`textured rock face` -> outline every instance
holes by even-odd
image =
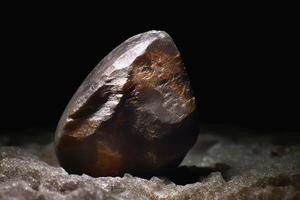
[[[18,199],[27,200],[81,200],[86,199],[90,200],[111,199],[151,199],[164,200],[168,199],[175,200],[189,199],[194,200],[230,200],[235,199],[248,200],[255,200],[259,199],[270,200],[279,199],[296,200],[300,199],[300,147],[299,140],[288,139],[289,133],[284,133],[283,136],[278,137],[278,141],[293,140],[293,144],[271,144],[275,141],[273,132],[268,135],[247,135],[242,130],[234,129],[231,133],[227,130],[225,137],[210,130],[208,131],[202,130],[201,138],[186,156],[181,166],[194,166],[191,170],[187,170],[167,177],[153,177],[148,180],[127,174],[122,177],[105,177],[95,178],[85,175],[70,175],[63,168],[51,166],[43,161],[56,165],[53,159],[54,153],[51,149],[53,145],[38,144],[35,138],[44,137],[47,133],[41,131],[33,136],[23,135],[28,141],[28,145],[20,143],[21,148],[6,146],[15,143],[16,138],[12,138],[10,133],[6,139],[0,136],[0,200],[14,200]],[[193,181],[188,181],[184,184],[179,185],[175,179],[178,174],[183,177],[192,177]],[[216,172],[197,173],[209,168],[213,169],[216,165],[228,167]],[[282,149],[281,155],[273,156],[274,147]]]
[[[195,99],[192,95],[190,85],[180,54],[171,38],[167,33],[160,31],[151,31],[131,37],[115,49],[102,60],[89,75],[72,98],[60,120],[56,133],[55,143],[57,155],[61,164],[68,172],[80,174],[84,173],[94,176],[115,176],[127,173],[139,175],[151,175],[159,173],[178,165],[196,140],[198,131],[196,115]]]

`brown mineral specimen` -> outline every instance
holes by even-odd
[[[195,99],[192,94],[189,81],[179,52],[170,36],[162,31],[150,31],[132,37],[125,41],[104,58],[87,77],[69,103],[62,116],[57,128],[55,142],[57,156],[61,165],[70,173],[87,174],[94,176],[118,176],[128,173],[139,175],[152,175],[162,172],[178,165],[196,140],[198,131],[196,113]]]

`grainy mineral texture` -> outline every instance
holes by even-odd
[[[69,172],[80,174],[84,173],[94,176],[121,176],[125,173],[145,176],[162,173],[177,166],[195,142],[198,134],[198,125],[197,121],[195,99],[192,94],[189,80],[179,52],[171,37],[164,31],[150,31],[132,37],[121,44],[103,59],[86,78],[69,103],[61,119],[57,129],[55,142],[57,155],[61,165]]]
[[[288,133],[278,135],[274,132],[256,135],[246,130],[234,129],[230,130],[214,131],[207,129],[202,131],[201,137],[185,158],[179,167],[173,172],[167,173],[163,176],[155,176],[149,179],[145,179],[127,174],[121,177],[104,177],[96,178],[86,175],[73,175],[68,173],[62,168],[57,166],[53,144],[44,145],[51,141],[48,136],[44,139],[38,139],[51,133],[40,131],[33,135],[27,134],[23,138],[18,135],[9,134],[0,137],[0,199],[10,200],[14,199],[31,200],[60,200],[87,199],[91,200],[110,199],[155,199],[159,200],[172,199],[178,200],[187,199],[197,199],[211,200],[220,199],[224,200],[239,199],[263,199],[267,200],[282,199],[300,199],[300,145],[296,138]],[[18,147],[7,146],[15,143],[18,137]],[[280,153],[273,154],[280,149]]]

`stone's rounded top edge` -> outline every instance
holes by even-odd
[[[149,33],[151,33],[161,35],[168,35],[169,36],[167,32],[162,30],[152,30],[144,32],[144,34]]]
[[[143,32],[133,36],[125,41],[130,42],[137,39],[139,40],[158,39],[172,39],[168,33],[164,31],[160,30],[152,30],[144,32]]]
[[[171,37],[170,36],[166,31],[160,30],[152,30],[148,31],[140,34],[151,34],[156,35],[161,38],[167,37]]]

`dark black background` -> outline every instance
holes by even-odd
[[[14,6],[1,17],[1,65],[0,69],[1,79],[0,85],[1,91],[1,121],[0,130],[7,130],[23,129],[33,127],[49,127],[54,129],[65,106],[82,81],[99,61],[116,46],[129,37],[139,33],[154,29],[165,30],[172,36],[183,56],[198,103],[201,122],[212,124],[223,123],[248,127],[256,129],[299,130],[299,47],[297,25],[292,21],[293,16],[267,14],[258,16],[256,12],[236,13],[225,12],[221,13],[215,12],[202,13],[202,9],[190,10],[183,8],[156,9],[147,11],[142,9],[131,11],[120,12],[115,10],[104,12],[108,7],[100,6],[93,10],[73,9],[67,7],[60,9],[33,8],[29,10],[20,8],[16,10]]]

